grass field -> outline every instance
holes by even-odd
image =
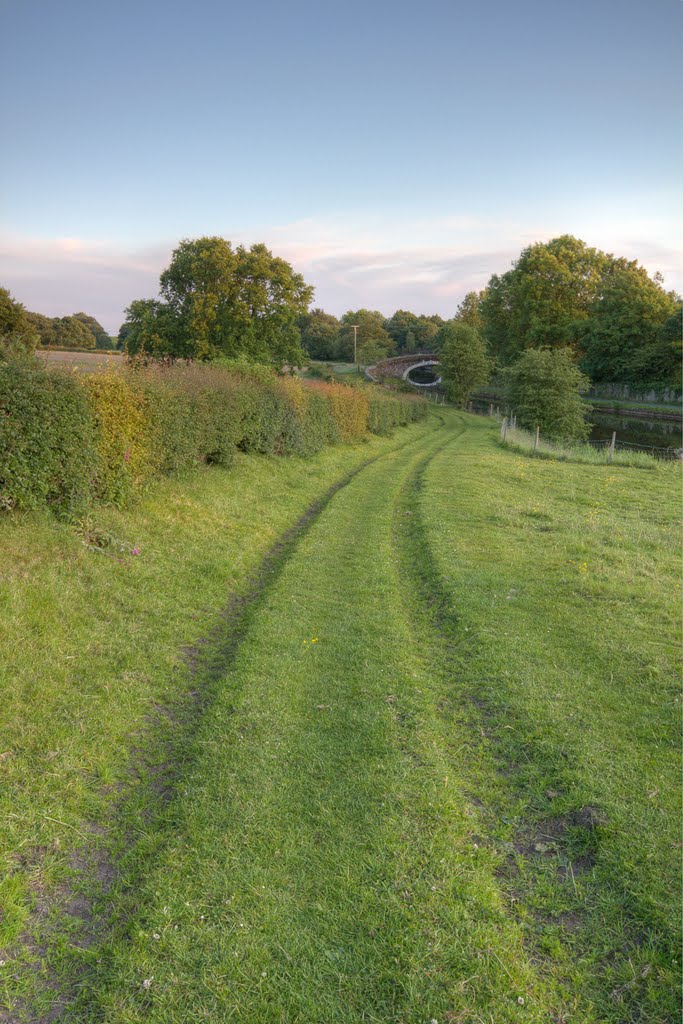
[[[676,522],[679,466],[660,465],[654,471],[531,460],[497,445],[495,424],[441,408],[425,423],[350,450],[331,450],[309,461],[242,457],[232,471],[209,470],[160,484],[131,512],[102,511],[83,535],[112,538],[105,550],[93,550],[71,529],[34,517],[7,519],[0,535],[3,707],[0,765],[2,788],[0,1022],[135,1022],[233,1021],[293,1024],[465,1022],[670,1022],[678,1017],[679,935],[678,661],[680,579]]]
[[[44,350],[36,350],[36,355],[39,359],[44,360],[47,366],[78,369],[79,371],[90,372],[111,367],[123,365],[125,358],[124,354],[118,351],[106,350],[96,350],[85,352],[80,352],[64,350]]]

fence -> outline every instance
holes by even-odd
[[[515,416],[504,416],[501,423],[501,437],[503,441],[508,441],[530,447],[535,451],[541,451],[566,457],[596,452],[604,452],[606,463],[613,463],[616,453],[620,452],[626,455],[652,457],[667,461],[683,461],[683,449],[679,448],[644,445],[618,440],[614,431],[610,440],[604,439],[559,443],[542,438],[538,426],[534,433],[518,429]]]

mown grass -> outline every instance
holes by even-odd
[[[549,442],[541,438],[537,448],[534,434],[519,428],[509,428],[501,444],[526,457],[555,460],[561,462],[572,462],[593,465],[610,465],[651,470],[657,470],[662,460],[647,452],[616,448],[610,462],[609,442],[605,441],[598,446],[581,442]]]
[[[1,968],[8,1021],[36,1021],[58,1008],[60,1022],[113,1024],[234,1021],[295,1024],[454,1022],[670,1022],[679,1011],[677,732],[681,706],[677,683],[679,566],[674,497],[680,466],[650,472],[529,459],[500,447],[491,422],[440,408],[431,421],[352,451],[331,450],[309,462],[243,458],[231,473],[213,470],[159,486],[135,512],[107,515],[97,527],[130,546],[98,553],[83,548],[68,530],[36,519],[12,522],[6,545],[10,712],[2,762],[15,792],[1,810],[12,831],[3,839],[12,890],[5,896],[7,934],[37,927],[39,939]],[[227,591],[242,592],[265,550],[329,484],[379,455],[334,496],[238,617],[216,620]]]
[[[460,703],[469,697],[471,718],[489,737],[499,772],[475,770],[472,783],[480,801],[490,855],[516,915],[546,973],[567,985],[574,1001],[573,1019],[671,1021],[679,1013],[680,943],[680,534],[678,520],[679,466],[659,464],[657,472],[645,474],[620,467],[581,466],[526,458],[496,445],[494,429],[480,421],[455,460],[450,452],[437,456],[425,471],[419,505],[423,519],[422,544],[430,554],[431,587],[441,595],[442,629],[451,642]]]
[[[544,1020],[549,998],[523,946],[520,928],[508,917],[487,861],[480,858],[472,833],[472,809],[445,757],[443,722],[436,713],[445,682],[429,649],[420,651],[406,606],[395,528],[404,483],[428,453],[452,438],[452,428],[368,467],[335,498],[292,555],[255,616],[198,732],[195,759],[183,782],[182,796],[166,821],[167,837],[136,894],[141,908],[132,925],[113,941],[74,1013],[75,1020],[135,1021],[376,1022],[458,1019],[475,1011],[501,1021]]]
[[[186,650],[211,633],[231,595],[242,592],[270,546],[331,484],[367,460],[431,429],[423,426],[404,429],[393,439],[372,439],[356,447],[333,448],[310,460],[238,456],[233,470],[207,469],[155,484],[139,505],[125,512],[102,508],[79,532],[44,516],[4,516],[0,533],[0,614],[2,621],[0,672],[3,712],[0,722],[2,912],[0,933],[0,1007],[32,1004],[36,1014],[55,1000],[53,984],[40,975],[73,971],[71,944],[93,946],[91,905],[114,883],[108,863],[122,855],[163,800],[186,755],[185,743],[204,697],[187,697],[198,689],[191,670],[199,652]],[[114,902],[126,895],[115,889],[109,899]]]

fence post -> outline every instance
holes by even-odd
[[[493,404],[492,402],[489,406],[489,416],[492,417],[493,417]]]
[[[507,417],[505,417],[502,422],[501,429],[501,435],[504,442],[507,436],[508,422]]]
[[[612,464],[614,455],[616,439],[616,430],[612,434],[611,442],[609,448],[609,453],[608,460]]]
[[[540,430],[540,428],[537,424],[536,430],[534,448],[534,450],[537,450],[539,446]]]

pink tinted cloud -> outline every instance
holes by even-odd
[[[591,244],[627,257],[640,259],[650,272],[659,269],[665,273],[667,287],[680,287],[680,252],[653,224],[624,226],[618,234],[605,223],[584,224],[584,231],[562,225],[486,221],[473,217],[456,217],[384,220],[355,216],[323,220],[307,219],[289,224],[244,229],[216,228],[196,234],[216,233],[244,245],[263,240],[275,253],[288,260],[315,288],[314,304],[340,316],[345,310],[369,307],[389,314],[399,308],[451,317],[467,291],[483,289],[492,274],[505,272],[525,245],[571,231]],[[11,236],[0,238],[0,283],[29,308],[53,317],[83,310],[93,315],[113,334],[124,319],[124,309],[135,298],[157,296],[159,273],[167,266],[177,240],[137,247],[77,238],[36,239]]]

